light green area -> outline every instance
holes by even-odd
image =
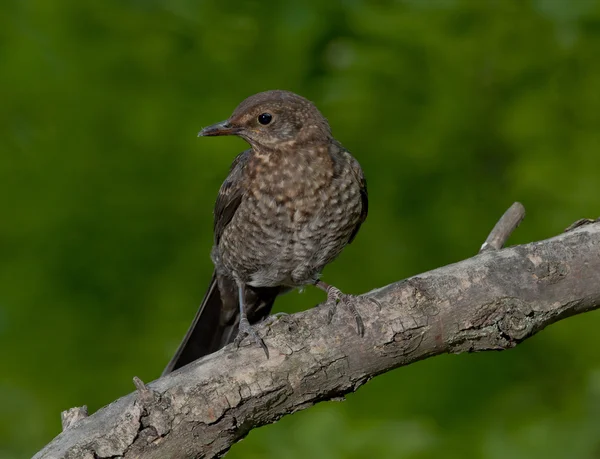
[[[350,293],[359,293],[475,254],[496,220],[513,201],[522,200],[529,214],[510,242],[522,243],[553,236],[577,219],[600,215],[600,7],[592,0],[415,0],[407,1],[205,2],[193,0],[4,0],[0,10],[0,459],[27,458],[60,431],[60,410],[86,403],[92,411],[133,390],[132,375],[147,381],[157,378],[182,336],[209,281],[213,202],[231,161],[246,146],[240,139],[196,139],[199,128],[227,117],[242,98],[264,89],[290,89],[314,100],[331,122],[335,135],[360,160],[369,181],[370,215],[356,240],[325,273],[325,280]],[[255,431],[232,449],[229,458],[245,458],[586,459],[600,456],[600,312],[562,321],[510,352],[437,357],[377,377],[343,403],[325,403]],[[289,312],[312,306],[324,296],[310,288],[304,295],[293,293],[278,301],[275,309]]]

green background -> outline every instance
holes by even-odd
[[[60,432],[60,410],[86,403],[92,411],[133,390],[132,376],[148,381],[157,378],[186,330],[211,275],[212,209],[217,190],[236,154],[247,146],[239,138],[196,139],[200,127],[225,119],[246,96],[267,89],[289,89],[314,100],[331,123],[334,134],[360,160],[369,181],[370,215],[356,240],[325,273],[325,279],[348,293],[358,293],[474,255],[498,218],[513,201],[523,201],[529,214],[510,242],[523,243],[555,236],[576,219],[600,215],[600,2],[581,0],[378,1],[214,2],[192,0],[4,1],[0,10],[0,458],[28,458]],[[325,403],[255,431],[230,450],[229,458],[599,458],[600,450],[600,313],[594,312],[560,322],[510,352],[437,357],[377,377],[343,403]],[[314,288],[303,294],[291,293],[277,302],[276,309],[291,312],[315,305],[325,297]]]

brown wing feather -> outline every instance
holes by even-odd
[[[367,182],[361,167],[357,160],[352,157],[351,163],[353,172],[358,180],[360,187],[360,192],[362,207],[360,216],[359,221],[353,231],[349,239],[348,243],[352,242],[356,236],[362,224],[367,217],[368,211],[368,199]]]
[[[338,175],[346,173],[345,165],[350,164],[351,171],[360,187],[361,207],[361,212],[358,221],[349,238],[348,243],[351,243],[355,238],[362,224],[366,219],[368,212],[368,196],[366,179],[359,163],[345,147],[335,139],[331,139],[329,147],[329,153],[333,161],[334,175]]]
[[[243,196],[242,178],[243,172],[248,160],[251,150],[249,149],[238,155],[233,162],[228,176],[222,185],[218,194],[214,210],[214,235],[215,245],[217,245],[222,235],[225,228],[230,222],[239,206]]]
[[[232,341],[237,334],[238,326],[238,296],[237,287],[231,278],[220,277],[216,271],[212,277],[211,283],[203,301],[199,308],[193,321],[175,354],[165,369],[163,375],[167,374],[205,355],[216,351]],[[233,217],[243,197],[242,181],[244,168],[251,150],[247,150],[236,157],[230,169],[230,173],[222,185],[215,204],[214,213],[214,230],[215,246],[219,242],[224,230]],[[269,314],[276,296],[285,290],[281,288],[272,288],[254,289],[249,287],[246,291],[246,304],[249,318],[252,323],[259,321]]]

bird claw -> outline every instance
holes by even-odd
[[[329,307],[327,318],[327,323],[330,324],[337,310],[337,304],[341,303],[347,307],[355,318],[358,336],[364,336],[364,324],[362,319],[356,308],[355,304],[359,297],[343,293],[335,287],[329,287],[327,291],[327,299],[326,303]]]
[[[262,339],[258,334],[253,326],[248,322],[247,318],[243,317],[240,321],[238,329],[238,333],[234,341],[235,346],[239,348],[240,344],[246,336],[250,337],[253,341],[261,347],[265,353],[268,360],[269,358],[269,353],[268,349],[266,345]]]
[[[382,307],[382,306],[380,302],[376,299],[371,297],[367,297],[365,298],[372,302],[375,306],[377,306],[380,311]]]

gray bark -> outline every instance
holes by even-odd
[[[380,308],[371,301],[360,301],[357,306],[365,324],[365,337],[356,336],[354,319],[341,304],[332,323],[326,324],[327,311],[319,307],[281,319],[259,328],[272,357],[267,361],[261,348],[246,340],[238,350],[230,346],[146,386],[137,379],[137,390],[103,408],[94,414],[72,424],[36,455],[37,459],[64,458],[189,458],[221,456],[252,429],[276,421],[285,415],[352,392],[376,375],[439,354],[509,349],[551,324],[572,315],[600,307],[600,223],[589,223],[551,239],[496,251],[487,251],[472,258],[397,282],[368,293],[381,304]]]

